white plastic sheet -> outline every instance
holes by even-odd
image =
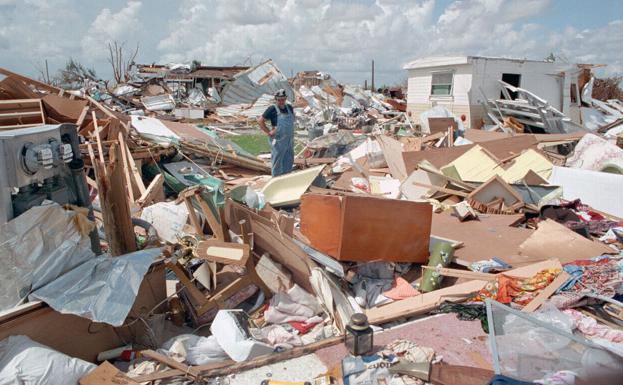
[[[90,319],[96,322],[103,322],[115,326],[121,326],[132,307],[144,276],[154,259],[162,253],[160,248],[143,250],[117,257],[103,256],[91,259],[31,294],[29,300],[42,300],[59,312],[66,314],[73,314]]]
[[[45,385],[49,384],[60,385],[76,385],[80,378],[92,371],[97,366],[83,360],[71,357],[38,343],[23,335],[14,335],[0,341],[0,385]]]
[[[51,282],[63,274],[82,263],[95,257],[92,251],[88,235],[81,235],[77,227],[74,223],[75,212],[65,210],[56,203],[34,207],[0,227],[0,253],[3,263],[0,272],[0,310],[7,310],[17,305],[28,295],[31,290],[35,290]]]
[[[191,365],[202,365],[217,362],[221,362],[230,358],[218,343],[214,336],[205,337],[192,334],[184,334],[172,338],[163,344],[162,351],[169,356],[175,359],[179,358]]]

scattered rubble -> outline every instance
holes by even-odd
[[[4,262],[0,292],[0,382],[106,384],[235,382],[246,374],[266,377],[268,384],[294,380],[317,384],[453,384],[484,383],[507,376],[532,383],[614,383],[623,369],[623,209],[620,193],[623,184],[622,101],[592,99],[590,66],[572,73],[584,80],[578,91],[578,108],[570,117],[530,90],[500,82],[500,98],[483,101],[488,121],[478,130],[440,104],[422,112],[414,124],[400,90],[373,91],[337,83],[327,72],[304,71],[289,80],[271,60],[254,67],[136,66],[129,82],[108,89],[91,80],[81,90],[64,90],[3,69],[0,84],[0,154],[7,166],[0,174],[0,254]],[[252,129],[278,89],[284,89],[295,110],[298,144],[294,171],[271,179],[267,156],[256,157],[230,139],[241,130]],[[272,366],[298,363],[307,370],[308,378],[272,378]]]

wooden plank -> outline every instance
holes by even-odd
[[[81,127],[84,121],[85,120],[89,110],[89,106],[85,106],[76,122],[77,127]]]
[[[557,277],[534,298],[527,305],[523,307],[522,312],[533,312],[539,308],[548,298],[554,294],[554,292],[564,284],[565,284],[570,277],[570,275],[563,270]]]
[[[148,358],[156,360],[172,368],[180,370],[196,379],[199,379],[201,373],[195,368],[176,361],[169,357],[156,352],[152,350],[142,350],[141,355]]]
[[[139,385],[139,383],[131,379],[114,366],[107,361],[106,361],[79,380],[79,385]]]
[[[447,134],[444,132],[438,132],[433,134],[425,136],[422,139],[422,144],[438,140],[442,138]]]
[[[529,261],[536,261],[548,258],[559,258],[562,263],[568,263],[580,259],[586,259],[599,256],[603,254],[613,254],[616,252],[606,245],[600,242],[590,240],[571,230],[565,226],[550,219],[539,222],[537,230],[533,232],[531,236],[522,243],[518,248],[520,256]],[[514,261],[510,258],[507,262],[514,265]]]
[[[96,137],[96,141],[97,145],[99,158],[100,162],[105,163],[102,142],[100,136],[98,124],[95,112],[93,110],[92,115],[92,119],[94,126],[94,133]]]
[[[191,222],[193,225],[197,234],[197,236],[203,237],[203,229],[195,211],[195,209],[190,198],[183,199],[183,200],[186,205],[188,211]]]
[[[224,205],[218,207],[219,216],[219,220],[221,228],[221,232],[223,235],[223,241],[227,242],[231,242],[231,239],[228,226],[226,221],[225,220],[225,210]]]
[[[490,281],[494,281],[496,278],[496,274],[483,273],[463,270],[450,268],[444,268],[431,266],[421,265],[422,269],[429,269],[434,270],[443,276],[453,277],[460,278],[476,280]]]
[[[468,265],[474,262],[489,259],[493,257],[498,257],[514,266],[520,266],[532,262],[516,260],[512,263],[508,260],[518,253],[519,247],[534,231],[530,229],[513,227],[510,226],[524,219],[524,215],[498,215],[492,214],[479,216],[479,220],[461,222],[449,212],[433,214],[431,233],[440,236],[463,241],[465,246],[454,251],[456,262],[462,265]]]
[[[432,134],[442,133],[440,134],[446,133],[449,128],[455,130],[459,127],[458,126],[454,118],[450,117],[439,117],[435,118],[428,118],[428,124],[431,135]]]
[[[144,193],[135,202],[142,208],[148,205],[155,200],[162,191],[163,186],[164,178],[163,174],[157,174],[151,182]]]
[[[438,306],[444,301],[448,301],[455,302],[465,300],[479,291],[486,285],[487,281],[475,280],[474,280],[437,290],[394,302],[384,306],[374,307],[365,311],[370,324],[380,324],[401,318],[413,316],[426,313],[432,310]]]
[[[128,163],[130,167],[133,177],[134,182],[138,188],[139,192],[141,195],[145,193],[146,188],[144,184],[136,163],[132,154],[129,149],[125,143],[125,138],[124,136],[123,146],[128,155]]]
[[[109,131],[106,139],[113,140],[117,139],[119,134],[121,133],[124,137],[125,139],[126,133],[120,129],[120,125],[121,125],[118,119],[112,119],[112,117],[109,121]]]
[[[36,116],[40,116],[42,112],[38,111],[27,111],[25,112],[20,112],[4,113],[0,113],[0,118],[10,118],[21,117]]]
[[[133,204],[135,202],[135,198],[134,193],[132,186],[132,182],[128,163],[128,159],[125,142],[122,133],[119,133],[118,136],[119,143],[121,147],[122,163],[123,172],[126,179],[127,191],[130,200]]]
[[[258,357],[252,360],[237,363],[231,360],[216,363],[194,366],[192,368],[198,370],[204,378],[218,377],[240,372],[296,358],[313,353],[321,349],[336,345],[343,342],[343,336],[335,336],[303,346],[297,347],[278,353],[274,353]],[[145,375],[132,378],[138,382],[144,382],[151,381],[179,376],[183,376],[186,372],[175,369],[162,372]]]
[[[86,98],[88,101],[98,108],[98,109],[111,118],[118,119],[116,115],[112,113],[109,109],[105,107],[97,101],[91,97],[87,95]]]
[[[97,182],[92,179],[87,175],[85,175],[85,177],[87,181],[88,185],[96,189],[97,189]]]
[[[482,289],[487,283],[487,281],[481,280],[473,280],[464,283],[458,284],[448,287],[390,303],[386,305],[374,307],[366,310],[366,314],[370,324],[380,324],[405,317],[409,317],[429,312],[445,301],[458,302],[465,300],[472,296]],[[561,268],[559,260],[547,260],[541,262],[508,271],[503,274],[522,278],[527,277],[531,277],[541,270],[549,268]]]
[[[251,221],[251,226],[253,234],[254,246],[269,253],[272,259],[279,263],[292,273],[293,280],[300,286],[310,293],[314,292],[309,280],[312,268],[317,266],[309,257],[291,238],[284,234],[280,233],[270,226],[262,223],[254,217]]]
[[[195,195],[200,207],[202,212],[208,223],[211,229],[214,236],[221,240],[225,241],[225,234],[223,228],[217,218],[213,213],[208,204],[203,198],[200,194],[200,190],[196,190]]]
[[[95,160],[94,166],[104,222],[104,227],[110,250],[111,255],[116,256],[125,254],[137,250],[134,227],[131,221],[131,213],[129,204],[125,190],[125,180],[122,169],[119,164],[121,156],[120,150],[118,146],[112,145],[109,152],[109,161],[107,165]]]

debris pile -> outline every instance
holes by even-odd
[[[255,67],[140,66],[132,80],[109,91],[94,87],[75,94],[0,68],[0,154],[9,166],[1,175],[0,255],[4,262],[0,291],[0,383],[36,378],[37,383],[74,384],[196,382],[293,381],[358,384],[483,383],[513,379],[535,383],[615,383],[623,367],[623,199],[623,148],[617,142],[623,116],[622,102],[590,99],[590,82],[582,89],[582,121],[574,121],[528,90],[502,84],[506,98],[486,102],[490,125],[474,130],[442,105],[420,113],[421,124],[412,124],[401,99],[338,83],[324,72],[308,71],[287,79],[270,60]],[[272,93],[283,88],[296,112],[301,143],[293,172],[271,178],[270,164],[231,141],[236,132],[208,122],[251,125],[273,102]],[[599,113],[603,122],[596,126],[587,117]]]

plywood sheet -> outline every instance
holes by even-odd
[[[520,245],[532,234],[533,230],[511,227],[510,226],[522,219],[524,215],[497,215],[491,214],[479,216],[479,220],[473,220],[462,222],[448,212],[438,214],[434,214],[432,220],[432,233],[439,236],[464,242],[464,246],[456,250],[454,254],[458,263],[463,264],[489,259],[496,256],[505,261],[512,256],[518,254]]]
[[[533,234],[519,246],[520,255],[533,259],[538,259],[557,258],[563,263],[572,262],[579,259],[586,259],[606,254],[614,254],[613,250],[604,244],[587,239],[553,220],[548,219],[539,223],[538,228]]]
[[[52,94],[44,96],[42,100],[47,114],[46,115],[51,117],[60,122],[75,123],[79,118],[84,108],[89,103],[85,100],[71,100],[67,98]]]

